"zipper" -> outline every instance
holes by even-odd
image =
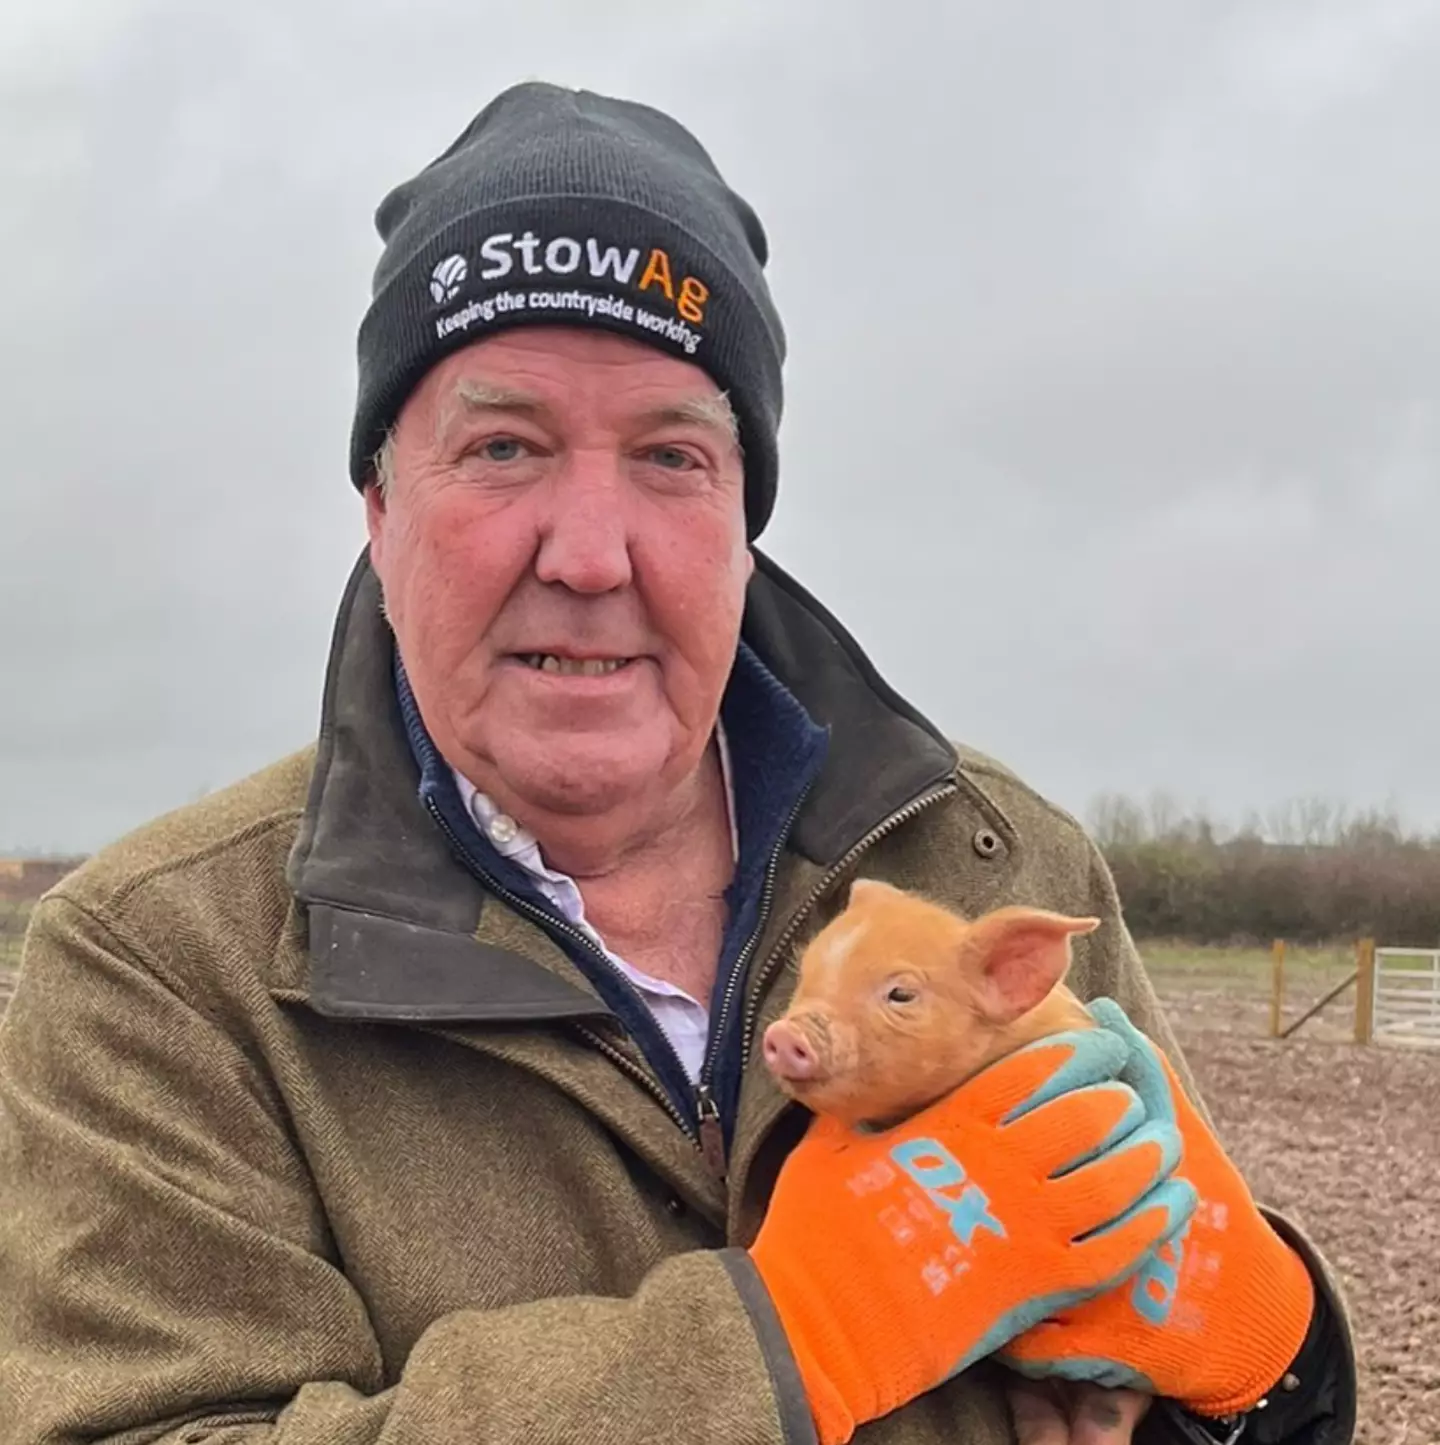
[[[867,833],[824,875],[794,914],[769,954],[752,987],[750,1001],[746,1008],[743,1022],[740,1067],[743,1073],[749,1062],[755,1028],[765,984],[773,974],[786,949],[809,914],[839,876],[867,850],[896,828],[911,820],[932,805],[959,792],[958,783],[951,781],[917,797]]]
[[[642,1010],[647,1006],[635,988],[584,932],[566,920],[537,907],[493,880],[474,857],[464,842],[449,825],[432,798],[426,797],[427,810],[467,865],[506,903],[547,930],[559,932],[576,942],[614,976]],[[702,1148],[701,1127],[704,1121],[703,1109],[697,1108],[697,1120],[692,1123],[677,1106],[662,1082],[587,1026],[577,1025],[577,1030],[613,1063],[654,1097],[697,1146]],[[686,1072],[682,1061],[665,1033],[657,1024],[656,1032],[682,1075]]]
[[[692,1133],[682,1111],[677,1107],[667,1091],[654,1078],[651,1074],[628,1055],[616,1047],[587,1025],[577,1023],[575,1030],[626,1075],[639,1084],[659,1102],[668,1114],[685,1133]]]
[[[724,1180],[726,1173],[726,1161],[723,1128],[718,1105],[714,1100],[708,1083],[702,1082],[697,1085],[696,1093],[699,1128],[699,1144],[706,1165],[717,1180]]]
[[[710,1095],[710,1085],[731,1010],[753,953],[771,912],[779,863],[786,842],[813,786],[813,779],[797,798],[778,836],[767,864],[756,924],[737,957],[723,992],[719,1010],[710,1030],[710,1043],[699,1074],[699,1103],[702,1129],[706,1127],[707,1105],[713,1112],[712,1130],[719,1131],[719,1112]],[[723,1163],[723,1138],[721,1148]]]

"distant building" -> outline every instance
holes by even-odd
[[[85,860],[81,857],[48,858],[0,858],[0,900],[13,901],[35,900]]]

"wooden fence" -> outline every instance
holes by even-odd
[[[1288,1024],[1283,1020],[1287,945],[1282,939],[1272,945],[1272,979],[1270,1037],[1286,1040],[1342,996],[1354,990],[1354,1041],[1360,1044],[1389,1043],[1417,1046],[1440,1045],[1440,949],[1378,947],[1374,939],[1360,939],[1355,946],[1355,969]]]

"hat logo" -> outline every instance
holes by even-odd
[[[430,291],[436,304],[443,304],[456,296],[468,273],[468,266],[464,256],[453,254],[440,262],[434,269],[430,282]]]

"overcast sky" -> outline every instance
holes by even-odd
[[[675,5],[404,0],[5,0],[0,9],[0,400],[7,450],[0,476],[0,848],[88,848],[304,743],[313,733],[333,607],[364,533],[345,469],[357,328],[377,251],[372,214],[384,191],[438,153],[498,89],[529,76],[631,96],[670,110],[691,127],[769,227],[773,288],[791,340],[779,507],[762,545],[834,608],[894,683],[955,735],[999,756],[1062,804],[1082,812],[1098,791],[1163,789],[1232,815],[1300,794],[1397,805],[1415,823],[1440,826],[1440,4],[1425,0],[1111,0],[1106,4],[720,0]]]

